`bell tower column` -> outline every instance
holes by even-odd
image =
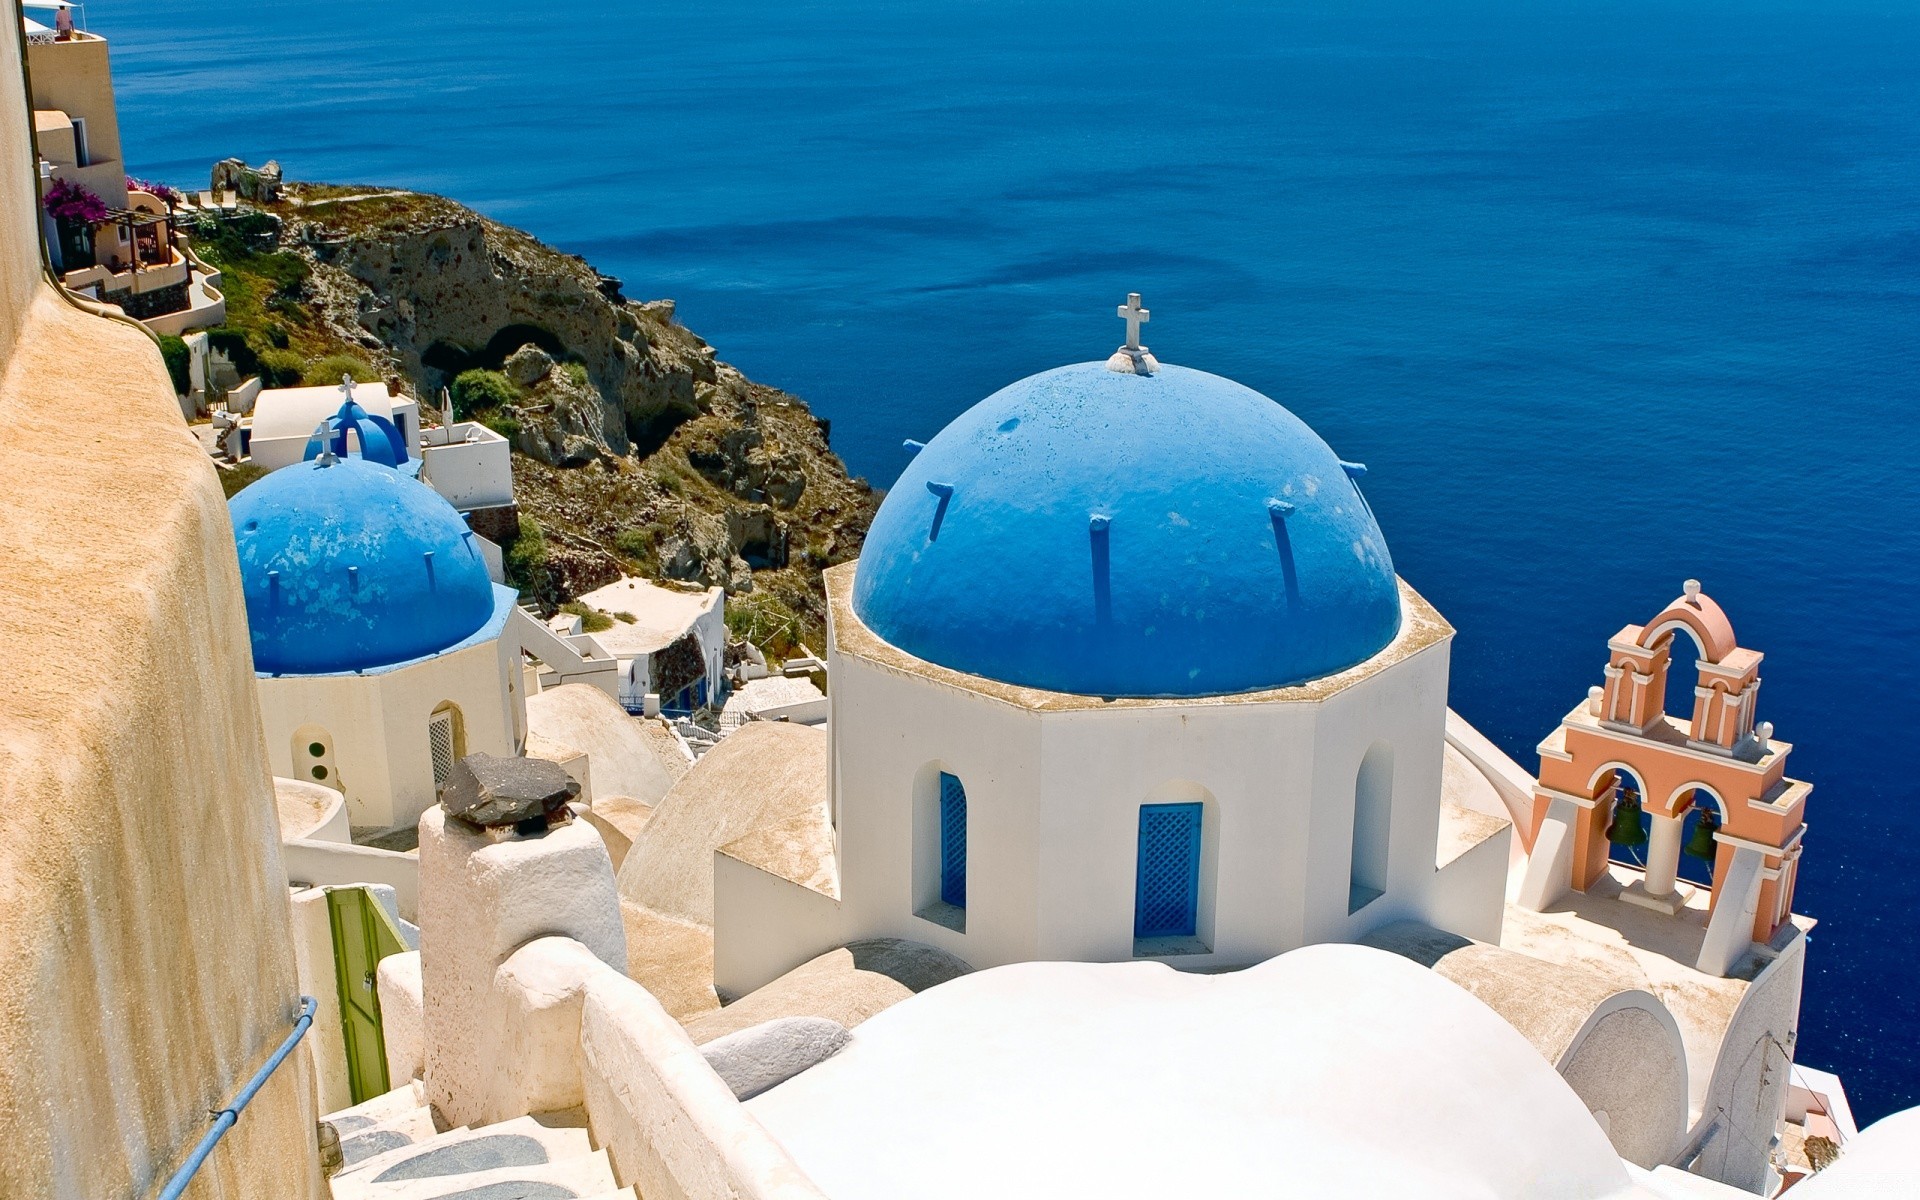
[[[1649,897],[1664,898],[1674,893],[1681,843],[1681,834],[1685,816],[1668,816],[1655,811],[1652,815],[1645,878],[1645,887]]]

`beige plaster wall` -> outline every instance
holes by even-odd
[[[28,66],[34,108],[57,110],[86,121],[90,160],[97,163],[120,162],[122,156],[107,40],[89,35],[76,40],[30,46],[28,53]],[[124,175],[120,176],[118,192],[100,194],[110,205],[125,206]]]
[[[230,524],[212,466],[185,431],[157,350],[141,331],[76,310],[43,283],[26,103],[17,40],[0,37],[0,461],[10,485],[0,491],[0,645],[10,692],[0,718],[0,1078],[0,1195],[78,1200],[151,1194],[209,1125],[208,1110],[222,1106],[288,1033],[298,1000],[277,825],[245,645],[219,635],[245,622]],[[275,1200],[319,1195],[310,1078],[296,1057],[274,1077],[210,1161],[190,1197]]]

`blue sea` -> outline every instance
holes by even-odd
[[[1365,484],[1400,571],[1456,624],[1452,704],[1530,768],[1536,744],[1600,677],[1607,636],[1654,613],[1696,576],[1766,659],[1760,711],[1795,748],[1789,773],[1815,782],[1797,907],[1816,918],[1798,1057],[1842,1072],[1862,1119],[1920,1102],[1920,804],[1916,791],[1916,642],[1920,640],[1920,4],[1847,0],[1261,3],[914,0],[501,3],[496,0],[90,0],[87,25],[111,38],[129,170],[201,188],[214,158],[280,159],[291,177],[441,191],[591,260],[641,298],[664,296],[735,365],[812,403],[853,470],[885,486],[902,467],[901,439],[928,437],[970,403],[1027,372],[1106,355],[1123,334],[1113,306],[1137,290],[1154,313],[1145,338],[1162,359],[1226,374],[1276,397],[1370,471]]]

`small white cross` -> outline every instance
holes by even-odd
[[[316,428],[311,438],[320,441],[321,447],[320,452],[316,458],[316,466],[323,467],[334,465],[338,460],[332,449],[332,428],[324,419]]]
[[[1139,349],[1139,326],[1150,321],[1150,311],[1140,306],[1141,296],[1137,293],[1130,293],[1126,304],[1117,307],[1117,315],[1127,322],[1127,338],[1124,349]]]
[[[355,398],[355,383],[350,373],[343,373],[340,386],[344,402],[352,402]]]

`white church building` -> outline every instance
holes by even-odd
[[[311,457],[275,471],[235,495],[231,507],[269,761],[275,775],[332,787],[343,794],[352,827],[376,830],[413,825],[432,804],[457,759],[471,752],[513,755],[525,741],[526,724],[516,592],[492,582],[475,534],[444,497],[385,462],[315,446]]]
[[[723,991],[756,987],[813,949],[879,935],[926,942],[979,967],[1034,960],[1161,960],[1186,970],[1246,966],[1313,942],[1352,941],[1389,922],[1411,920],[1478,940],[1498,940],[1511,832],[1441,802],[1451,627],[1395,573],[1386,543],[1357,482],[1363,473],[1277,402],[1221,376],[1155,362],[1133,339],[1111,360],[1050,369],[1002,389],[961,415],[919,451],[879,510],[859,561],[830,571],[831,789],[839,877],[837,898],[764,876],[722,854],[716,877],[716,957]]]

